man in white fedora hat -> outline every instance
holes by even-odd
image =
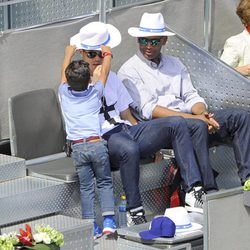
[[[133,37],[136,37],[139,48],[138,52],[123,64],[118,72],[118,76],[123,82],[134,101],[132,107],[139,118],[143,120],[148,120],[165,117],[181,117],[185,118],[186,125],[192,140],[192,147],[195,153],[202,181],[201,183],[197,183],[191,188],[184,190],[187,192],[185,200],[187,208],[193,207],[197,206],[196,200],[203,202],[201,198],[205,191],[213,190],[217,189],[212,169],[209,162],[209,145],[224,144],[230,141],[234,149],[236,160],[240,168],[239,175],[243,184],[250,176],[250,131],[249,127],[250,123],[250,116],[246,111],[232,108],[221,110],[217,110],[212,113],[207,110],[207,105],[204,100],[193,86],[189,75],[186,68],[179,59],[161,53],[161,49],[166,43],[169,36],[176,35],[166,29],[162,13],[144,13],[141,18],[140,27],[133,27],[128,29],[128,33]]]
[[[137,124],[137,120],[131,114],[129,107],[133,100],[119,78],[111,71],[108,76],[102,101],[102,107],[100,113],[100,120],[102,127],[102,137],[108,141],[108,147],[111,165],[119,167],[123,186],[127,200],[127,209],[128,225],[140,224],[146,222],[144,211],[139,189],[139,165],[141,157],[148,157],[164,147],[170,147],[174,149],[177,162],[181,170],[181,174],[185,184],[189,188],[195,183],[201,182],[200,176],[192,147],[192,142],[187,129],[185,120],[181,117],[174,117],[151,120],[152,121],[142,122]],[[89,63],[90,72],[93,72],[96,67],[102,64],[103,60],[103,56],[100,52],[100,45],[104,44],[112,48],[120,44],[121,38],[119,31],[113,25],[96,22],[92,22],[83,27],[79,33],[71,38],[71,44],[76,45],[80,52],[83,60]],[[198,209],[202,210],[200,206]]]

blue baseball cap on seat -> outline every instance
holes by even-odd
[[[175,223],[169,218],[165,216],[159,216],[161,217],[157,217],[152,220],[149,230],[145,231],[139,232],[140,237],[144,240],[151,240],[155,238],[162,237],[174,237],[176,228]]]

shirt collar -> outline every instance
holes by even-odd
[[[245,28],[242,33],[247,36],[250,36],[250,34]]]
[[[160,62],[158,66],[156,63],[155,63],[151,61],[146,59],[143,55],[139,49],[137,52],[137,56],[144,62],[149,66],[153,68],[158,68],[162,67],[163,63],[162,62],[163,57],[162,59],[162,53],[160,53]]]
[[[72,95],[76,97],[80,97],[87,96],[92,90],[94,86],[92,85],[94,84],[89,84],[86,90],[80,91],[75,91],[69,86],[68,85],[68,90]]]

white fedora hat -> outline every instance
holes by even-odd
[[[121,35],[118,29],[112,25],[111,24],[107,24],[100,22],[92,22],[82,27],[78,33],[72,37],[71,36],[70,43],[72,45],[76,45],[77,49],[94,50],[101,50],[100,46],[103,45],[109,46],[109,47],[113,48],[120,44],[121,40]]]
[[[128,31],[129,35],[133,36],[134,37],[140,37],[159,36],[172,36],[176,34],[167,30],[165,26],[164,19],[161,13],[147,13],[147,12],[142,15],[139,28],[133,27],[129,28]]]
[[[185,208],[180,206],[181,207],[167,208],[165,211],[164,217],[165,216],[169,218],[175,223],[176,227],[176,233],[186,232],[189,231],[193,231],[198,230],[202,228],[202,225],[190,221],[190,218],[188,213],[186,209]]]

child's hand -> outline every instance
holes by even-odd
[[[61,68],[61,84],[63,84],[67,82],[67,77],[66,79],[65,71],[69,64],[70,64],[71,60],[74,55],[76,50],[76,46],[74,45],[69,45],[65,47],[64,56],[63,62]]]
[[[92,83],[96,83],[99,79],[101,74],[101,70],[102,66],[100,65],[98,65],[95,69],[93,73],[92,82]]]
[[[101,46],[102,53],[109,52],[107,53],[112,53],[111,50],[112,49],[108,46],[101,45]]]

